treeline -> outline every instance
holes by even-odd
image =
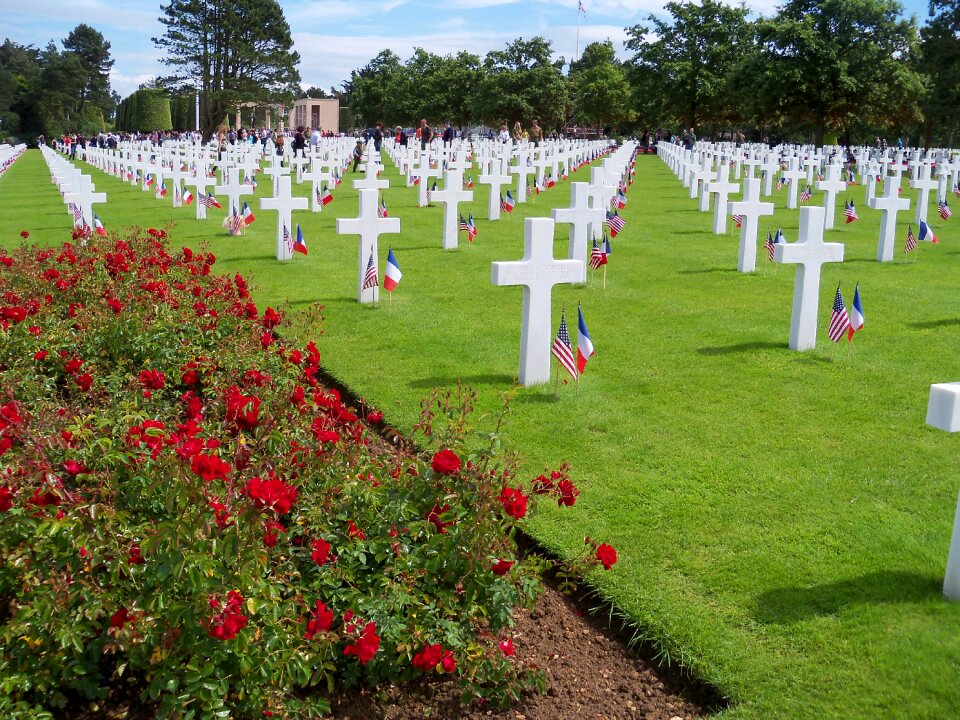
[[[119,97],[110,90],[109,73],[114,61],[110,58],[110,45],[99,31],[80,23],[62,42],[62,52],[52,41],[43,49],[22,45],[6,39],[0,47],[0,140],[10,136],[30,141],[41,133],[49,137],[71,132],[94,134],[103,130],[112,120]]]
[[[351,75],[343,89],[357,124],[414,124],[421,116],[465,126],[538,121],[548,131],[571,125],[603,127],[622,132],[693,127],[700,136],[718,137],[741,128],[749,137],[816,141],[871,142],[877,137],[908,136],[914,144],[949,144],[958,125],[955,109],[960,99],[960,0],[931,0],[929,22],[920,29],[915,19],[901,18],[902,6],[894,0],[787,0],[772,17],[751,20],[747,6],[733,7],[714,0],[666,3],[664,16],[627,28],[627,61],[618,60],[612,42],[590,44],[576,63],[553,59],[551,43],[543,38],[519,39],[483,58],[466,52],[441,57],[418,48],[406,62],[387,49]]]

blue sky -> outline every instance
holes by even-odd
[[[301,55],[300,72],[304,86],[332,87],[348,78],[351,70],[363,66],[381,50],[389,47],[405,61],[416,46],[444,56],[464,49],[482,56],[490,50],[501,49],[511,40],[541,35],[550,40],[557,56],[574,57],[577,45],[577,0],[279,0],[293,33],[295,48]],[[43,47],[51,39],[58,44],[81,21],[99,30],[110,43],[115,65],[111,77],[112,87],[124,97],[137,88],[139,84],[165,71],[150,38],[161,35],[164,27],[158,22],[160,3],[156,0],[0,0],[0,35],[19,43]],[[663,14],[663,3],[646,0],[582,0],[587,14],[580,21],[580,48],[593,41],[611,39],[623,58],[624,28],[644,21],[650,13]],[[927,0],[901,0],[907,14],[916,14],[922,25],[927,13]],[[753,0],[747,4],[757,13],[770,14],[779,0]]]

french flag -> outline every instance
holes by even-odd
[[[242,210],[242,215],[246,226],[255,222],[255,217],[252,211],[247,202],[244,202]]]
[[[396,288],[403,276],[391,247],[388,253],[387,261],[384,278],[383,286],[386,291],[391,292]]]
[[[101,221],[95,212],[93,218],[94,224],[94,228],[96,233],[101,236],[106,236],[107,233]]]
[[[295,241],[292,250],[300,253],[306,255],[308,254],[306,244],[299,224],[298,222]]]
[[[588,359],[594,355],[594,347],[588,331],[582,311],[582,309],[578,304],[578,333],[577,364],[578,372],[582,374],[587,364]]]
[[[194,198],[193,194],[187,189],[186,189],[183,196],[183,203],[189,206],[193,202]]]
[[[321,206],[325,206],[333,201],[333,195],[326,186],[324,186],[319,199]]]
[[[930,242],[937,244],[939,241],[931,227],[924,221],[920,221],[919,230],[917,240]]]
[[[853,338],[854,333],[863,328],[865,320],[861,301],[859,293],[859,283],[857,283],[852,306],[849,316],[849,326],[847,331],[848,337],[848,341]]]

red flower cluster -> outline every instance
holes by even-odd
[[[223,604],[214,596],[210,596],[209,606],[217,612],[210,624],[209,636],[222,641],[233,639],[239,631],[246,627],[248,619],[241,612],[244,600],[239,592],[232,590],[228,592],[227,599]]]
[[[455,521],[441,521],[440,516],[449,511],[450,507],[448,503],[442,506],[436,505],[425,516],[428,521],[434,524],[438,533],[443,534],[447,533],[446,527],[453,525]]]
[[[414,655],[412,662],[414,668],[426,672],[431,671],[440,664],[444,672],[453,672],[456,668],[456,662],[452,652],[448,650],[444,651],[441,644],[426,644],[420,652]]]
[[[235,423],[240,430],[256,428],[259,422],[259,412],[261,401],[259,397],[243,395],[237,385],[233,385],[227,390],[226,407],[226,420]]]
[[[509,561],[502,559],[498,559],[491,568],[491,570],[495,575],[502,576],[506,574],[515,563],[515,561]]]
[[[347,645],[344,649],[344,656],[356,656],[362,665],[366,665],[371,660],[378,650],[380,645],[380,639],[376,632],[376,626],[374,622],[368,622],[364,627],[360,635],[353,644]],[[353,632],[353,624],[348,624],[345,629],[349,632]]]
[[[328,631],[332,625],[334,617],[334,613],[328,609],[325,603],[317,599],[314,610],[311,613],[311,619],[308,621],[305,633],[305,638],[309,640],[319,633]]]
[[[436,473],[444,475],[451,475],[460,471],[461,467],[461,460],[457,455],[448,449],[444,449],[434,455],[431,462],[431,468]]]
[[[251,498],[258,509],[265,509],[274,513],[279,516],[288,513],[296,500],[298,494],[297,489],[274,477],[263,480],[259,477],[253,477],[247,482],[246,493]]]
[[[204,481],[209,482],[215,480],[226,480],[228,475],[232,469],[230,464],[222,460],[216,456],[198,452],[191,458],[191,467],[192,471],[201,477]]]
[[[535,479],[532,484],[533,492],[540,495],[555,493],[557,497],[558,506],[574,506],[580,491],[569,478],[567,474],[569,466],[565,464],[559,469],[552,471],[548,477],[543,473]]]
[[[165,384],[165,373],[155,370],[142,370],[139,374],[138,378],[141,384],[148,389],[162,389]]]
[[[499,495],[498,499],[503,507],[506,514],[517,519],[521,519],[526,516],[528,499],[519,488],[504,487]]]
[[[263,539],[264,543],[267,547],[272,548],[277,544],[279,533],[287,531],[284,525],[274,520],[266,520]]]
[[[146,420],[139,425],[133,426],[127,433],[128,442],[137,447],[145,444],[151,451],[151,456],[154,460],[160,455],[164,442],[164,435],[163,431],[165,427],[161,421]]]

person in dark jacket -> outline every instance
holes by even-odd
[[[449,121],[446,120],[444,130],[442,134],[442,142],[445,144],[449,144],[453,142],[454,136],[454,131]]]
[[[374,143],[374,148],[377,153],[380,153],[384,137],[383,128],[383,122],[378,121],[374,129],[372,136]]]
[[[292,149],[294,154],[305,150],[307,142],[304,132],[304,126],[298,126],[293,139]]]
[[[427,119],[422,119],[421,124],[420,131],[421,149],[424,151],[432,139],[433,135],[433,131],[427,123]]]

